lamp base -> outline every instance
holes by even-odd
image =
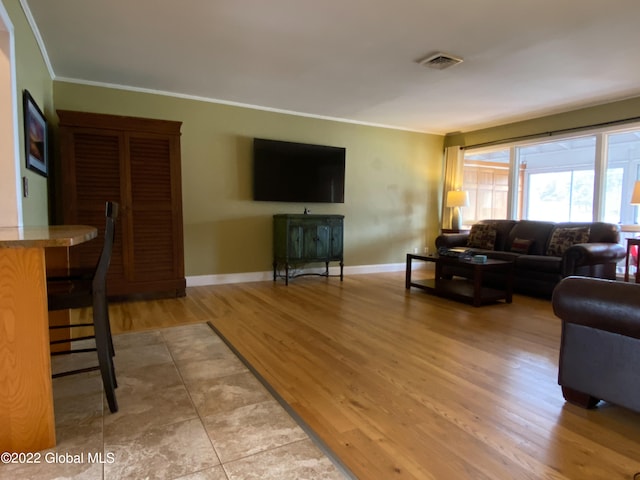
[[[460,231],[462,227],[462,218],[459,207],[453,207],[452,215],[451,220],[451,229],[454,230]]]

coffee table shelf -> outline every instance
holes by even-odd
[[[434,256],[429,256],[414,254],[407,254],[406,280],[405,285],[407,289],[413,287],[422,289],[436,295],[463,301],[470,301],[474,306],[478,306],[503,300],[507,303],[512,303],[513,279],[513,263],[509,261],[487,259],[487,263],[476,263],[472,261],[459,259],[454,257]],[[412,263],[415,260],[435,263],[436,270],[435,279],[417,280],[412,280]],[[488,271],[501,273],[505,276],[504,288],[486,287],[483,283],[483,274]],[[469,279],[461,277],[448,278],[443,272],[443,267],[448,265],[460,267],[469,271]]]

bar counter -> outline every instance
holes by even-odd
[[[33,452],[56,446],[53,404],[46,285],[45,247],[71,247],[95,238],[97,234],[97,228],[80,225],[63,225],[38,227],[0,227],[0,452]]]

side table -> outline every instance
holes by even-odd
[[[627,282],[629,281],[629,265],[631,254],[631,246],[638,246],[640,251],[640,238],[627,238],[627,244],[625,264],[625,270],[624,281]],[[635,283],[640,283],[640,253],[636,257],[636,264]]]

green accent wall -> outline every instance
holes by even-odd
[[[24,89],[28,90],[49,121],[54,117],[53,100],[53,82],[31,29],[20,4],[19,0],[1,0],[14,27],[15,43],[17,91],[19,142],[21,177],[27,177],[29,185],[29,196],[22,199],[23,225],[45,225],[49,224],[48,197],[48,179],[26,168],[24,148],[22,94]]]
[[[272,215],[278,213],[302,213],[305,207],[313,213],[345,215],[345,266],[375,265],[405,262],[405,253],[431,245],[439,231],[444,136],[417,133],[272,112],[163,95],[54,81],[54,101],[57,109],[82,111],[183,121],[181,143],[185,262],[186,276],[270,271],[272,262]],[[318,204],[258,202],[252,200],[252,141],[254,137],[346,147],[345,204]]]
[[[462,133],[448,134],[445,140],[445,146],[468,146],[492,142],[507,141],[514,138],[533,135],[543,135],[549,132],[567,129],[578,129],[609,122],[616,122],[635,118],[636,122],[640,121],[640,96],[629,99],[591,107],[579,109],[564,113],[551,115],[479,130]]]

